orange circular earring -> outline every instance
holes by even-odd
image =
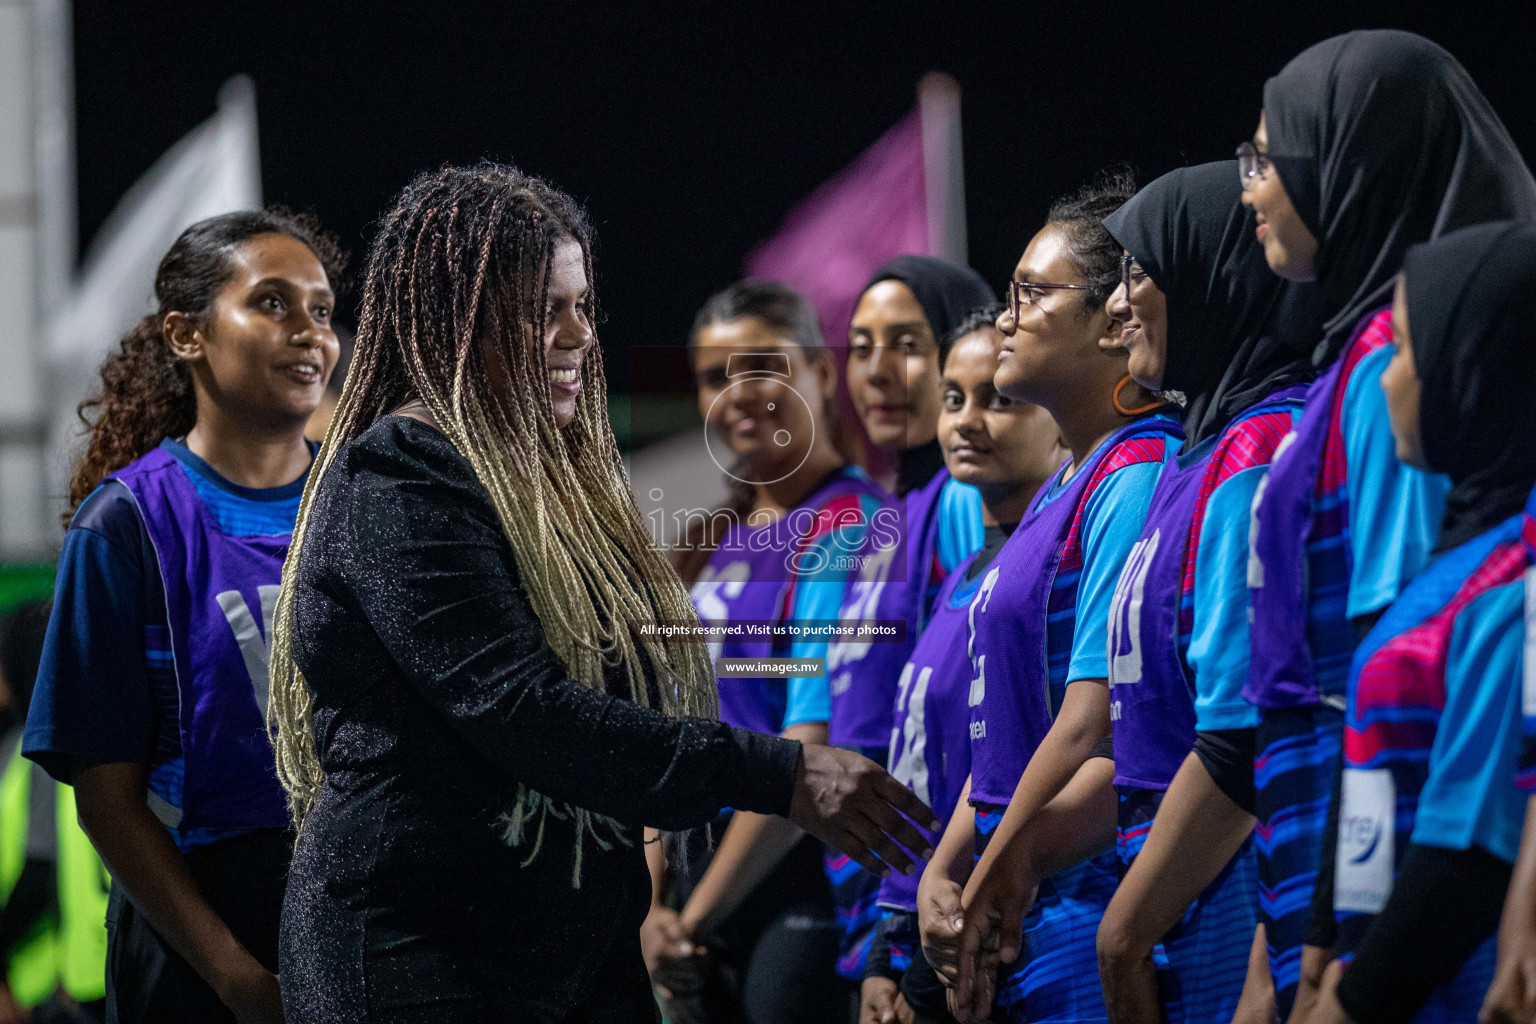
[[[1115,387],[1112,396],[1112,400],[1115,410],[1123,416],[1136,416],[1153,410],[1160,407],[1166,403],[1159,399],[1140,407],[1129,409],[1122,404],[1120,397],[1121,392],[1125,385],[1133,380],[1130,374],[1126,374]]]

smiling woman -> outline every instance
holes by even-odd
[[[266,698],[264,636],[270,636],[272,604],[313,450],[302,435],[339,354],[330,319],[341,262],[333,240],[309,220],[271,211],[227,214],[188,227],[161,262],[155,283],[159,309],[143,319],[102,368],[102,391],[80,410],[91,429],[88,448],[75,468],[55,599],[23,751],[75,790],[81,822],[113,877],[106,977],[109,1020],[281,1021],[277,966],[278,919],[292,839],[263,720]]]
[[[724,807],[784,817],[865,862],[909,866],[893,843],[919,841],[897,808],[921,821],[928,811],[873,764],[848,753],[730,728],[716,719],[715,683],[704,644],[689,635],[640,640],[639,622],[696,619],[682,583],[654,547],[627,485],[606,410],[606,388],[590,315],[591,231],[584,211],[565,193],[510,166],[486,163],[419,174],[384,217],[370,257],[353,366],[300,509],[273,632],[270,680],[280,770],[300,831],[282,911],[280,962],[288,1019],[310,1022],[640,1021],[656,1016],[638,935],[651,896],[644,829],[682,830],[705,823]]]

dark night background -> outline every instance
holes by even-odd
[[[944,69],[960,81],[971,262],[1000,286],[1053,197],[1077,187],[1099,166],[1126,159],[1145,181],[1180,164],[1227,157],[1256,125],[1263,81],[1308,44],[1353,27],[1401,27],[1428,35],[1460,57],[1528,156],[1535,153],[1536,5],[1147,3],[823,4],[802,9],[763,4],[279,3],[236,0],[208,4],[76,1],[74,22],[80,231],[87,242],[128,186],[181,135],[212,112],[219,83],[242,71],[256,81],[264,191],[266,200],[314,210],[351,246],[358,267],[373,223],[398,188],[420,169],[493,156],[549,178],[587,203],[598,229],[598,289],[607,317],[600,334],[609,350],[681,341],[702,298],[737,275],[747,249],[774,231],[785,212],[910,110],[921,74]],[[609,356],[615,388],[623,387],[624,359]]]

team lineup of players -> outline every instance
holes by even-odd
[[[456,713],[508,709],[508,723],[471,758],[409,689],[362,678],[393,718],[328,707],[392,754],[350,770],[410,793],[414,813],[380,823],[357,858],[389,867],[349,899],[356,863],[323,852],[371,807],[294,755],[354,756],[294,702],[339,691],[304,687],[274,631],[282,573],[318,446],[303,435],[339,355],[330,317],[343,260],[314,219],[273,211],[225,214],[187,228],[160,264],[152,313],[107,361],[74,477],[56,590],[25,732],[0,781],[0,821],[27,821],[25,757],[78,793],[78,821],[112,876],[110,904],[94,861],[59,868],[60,932],[91,940],[60,981],[51,932],[31,935],[29,978],[10,970],[0,1010],[22,1012],[61,990],[119,1020],[275,1021],[301,1019],[462,1019],[627,1019],[656,994],[671,1021],[903,1021],[1156,1022],[1536,1022],[1536,671],[1525,667],[1536,522],[1536,366],[1521,300],[1536,292],[1536,183],[1496,114],[1452,55],[1408,32],[1354,32],[1308,48],[1265,85],[1256,129],[1232,159],[1182,168],[1144,185],[1110,172],[1054,205],[1018,260],[1003,301],[974,271],[923,255],[895,258],[868,281],[853,313],[843,382],[810,303],[782,283],[745,280],[706,301],[688,349],[712,453],[728,452],[731,500],[672,552],[701,622],[741,625],[711,644],[713,658],[824,660],[822,678],[717,677],[721,723],[629,706],[571,666],[576,642],[527,608],[519,636],[570,644],[488,696],[473,671]],[[462,351],[410,371],[386,342],[438,357],[413,302],[475,322],[465,254],[527,244],[549,288],[536,343],[510,360],[518,395],[549,394],[520,427],[613,457],[583,485],[625,491],[611,437],[580,375],[592,364],[589,231],[573,200],[509,167],[423,174],[403,194],[393,224],[433,223],[430,247],[381,233],[364,310],[410,285],[388,326],[365,315],[340,421],[400,440],[436,437],[407,400],[428,384],[483,399]],[[633,551],[611,533],[625,504],[611,495],[571,518],[595,551],[555,606],[594,636],[599,578],[663,622],[689,622],[686,595],[635,522]],[[452,631],[501,607],[450,571],[391,574],[385,554],[355,575],[387,596],[351,624],[353,652]],[[918,872],[876,875],[807,835],[858,801],[804,808],[811,762],[866,802],[936,812]],[[548,540],[515,486],[479,493],[506,453],[468,431],[434,449],[493,528],[491,582],[528,604],[510,564]],[[581,757],[524,853],[524,762],[554,734]],[[712,834],[644,844],[653,900],[632,948],[644,905],[640,821],[698,824],[725,803]],[[449,595],[433,614],[389,632],[406,582]],[[470,824],[509,779],[520,793],[493,843]],[[890,480],[877,482],[838,410],[843,385]],[[0,850],[0,894],[8,903],[27,853],[13,826]],[[574,865],[535,859],[546,826],[574,830]],[[346,653],[327,650],[310,682],[353,685]],[[689,699],[713,693],[701,647],[676,644],[691,664]],[[864,625],[856,639],[759,627],[794,622]],[[591,939],[548,952],[553,921]],[[892,809],[861,857],[906,828]],[[435,516],[446,495],[396,487]],[[345,530],[397,527],[367,508]],[[537,704],[540,746],[513,712]],[[459,274],[404,273],[439,257]],[[638,819],[594,818],[597,799]],[[454,929],[471,903],[475,942]],[[485,287],[527,294],[516,274]]]
[[[738,814],[711,853],[674,880],[662,864],[641,945],[673,1020],[709,1020],[724,990],[755,1020],[813,1019],[840,977],[862,988],[861,1020],[1159,1021],[1474,1021],[1534,1019],[1536,914],[1529,863],[1514,876],[1533,764],[1521,758],[1525,586],[1536,528],[1521,509],[1536,480],[1530,334],[1520,307],[1536,285],[1536,184],[1493,110],[1449,54],[1409,33],[1364,31],[1313,46],[1266,85],[1258,131],[1233,160],[1179,169],[1142,188],[1109,174],[1056,205],[1019,260],[1003,308],[977,274],[932,258],[900,257],[873,276],[853,312],[846,384],[868,437],[897,471],[889,494],[853,463],[836,430],[832,365],[804,299],[778,284],[745,281],[709,300],[691,334],[701,411],[736,459],[732,526],[692,538],[681,562],[702,620],[906,620],[906,643],[723,640],[715,657],[826,657],[826,678],[720,680],[721,715],[734,725],[854,748],[880,760],[948,823],[921,875],[877,878],[838,855],[814,878],[813,842]],[[878,514],[899,516],[899,543],[863,538]],[[784,372],[743,373],[744,352],[780,356]],[[826,551],[864,550],[856,567]]]

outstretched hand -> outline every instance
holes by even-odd
[[[872,760],[852,752],[816,744],[803,744],[801,761],[790,809],[789,819],[805,831],[836,848],[872,872],[883,877],[893,869],[910,875],[917,867],[905,850],[917,850],[924,861],[933,854],[928,840],[912,822],[917,821],[937,832],[941,827],[931,809]]]

